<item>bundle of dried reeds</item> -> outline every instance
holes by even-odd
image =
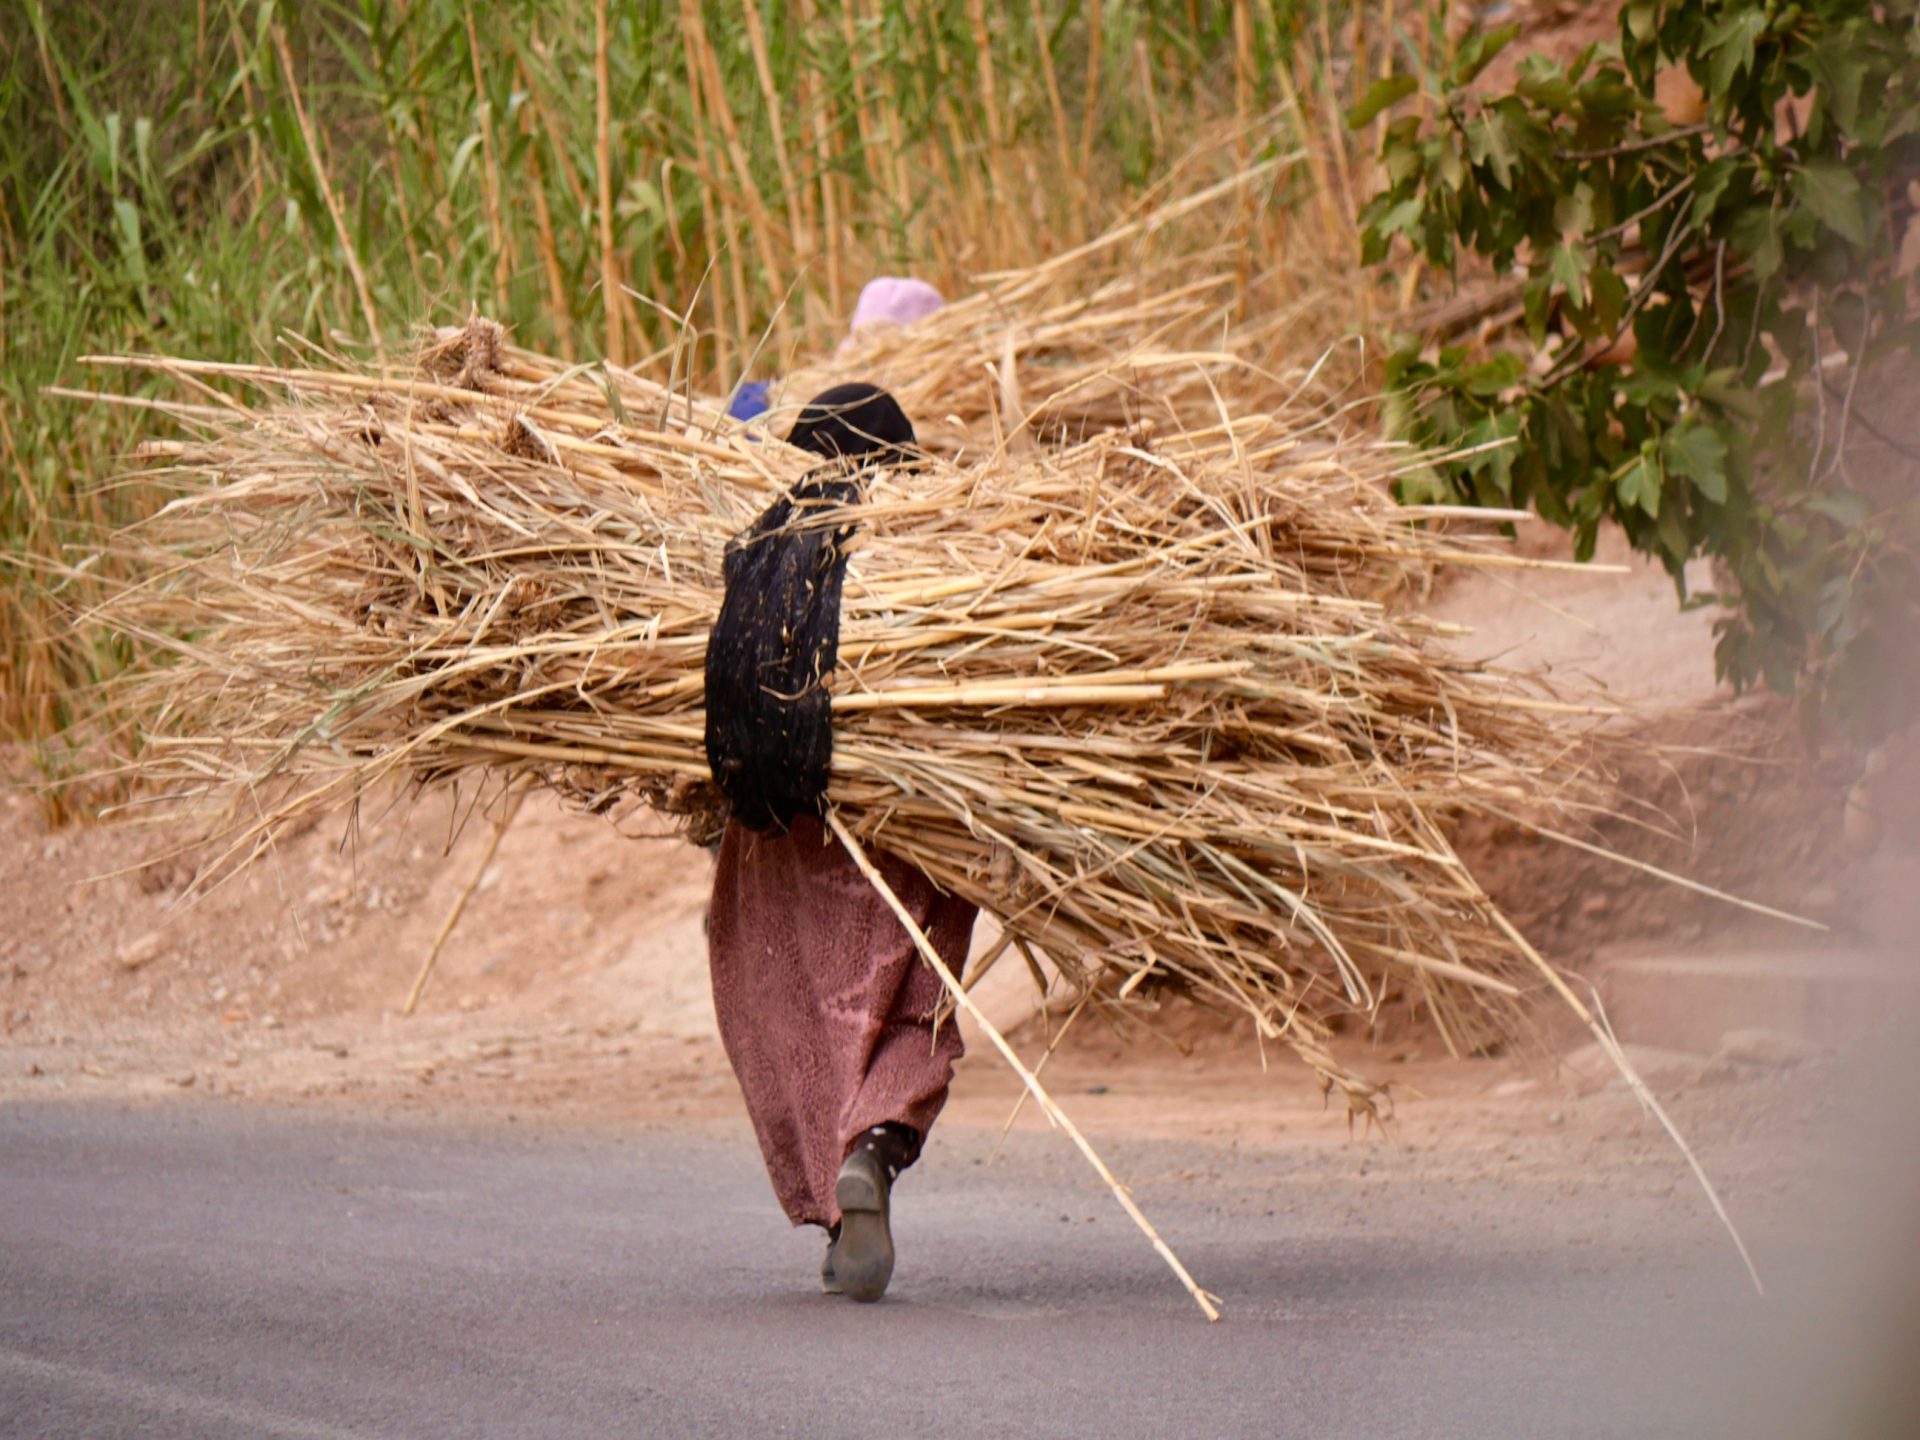
[[[1564,706],[1514,677],[1456,663],[1431,643],[1432,628],[1384,603],[1411,568],[1450,554],[1379,493],[1407,453],[1264,417],[1152,438],[1114,430],[1061,449],[881,472],[859,512],[834,685],[831,803],[860,840],[895,852],[996,915],[1017,947],[1106,998],[1144,998],[1169,985],[1245,1011],[1364,1108],[1373,1090],[1327,1051],[1329,1021],[1398,993],[1423,998],[1453,1044],[1470,1049],[1507,1030],[1540,971],[1448,847],[1445,821],[1464,812],[1581,799],[1585,781]],[[175,799],[237,797],[231,854],[252,854],[279,825],[397,775],[433,784],[471,773],[537,777],[595,806],[632,793],[710,833],[719,814],[702,747],[704,647],[719,603],[722,546],[811,461],[783,446],[707,430],[712,413],[639,381],[568,369],[507,347],[479,320],[430,349],[414,376],[143,361],[178,376],[250,381],[250,399],[172,408],[200,437],[154,446],[155,478],[181,492],[150,523],[120,537],[147,579],[113,604],[114,623],[176,652],[175,664],[134,678],[127,699],[151,721],[139,771]]]
[[[774,418],[837,380],[864,379],[889,389],[913,418],[923,444],[955,458],[991,451],[1021,455],[1038,445],[1071,443],[1106,430],[1146,424],[1168,431],[1209,429],[1231,415],[1327,413],[1359,372],[1357,347],[1335,343],[1348,320],[1340,309],[1310,295],[1286,310],[1249,314],[1248,247],[1243,243],[1207,251],[1169,247],[1165,238],[1196,213],[1216,215],[1230,229],[1236,208],[1267,204],[1266,187],[1287,162],[1275,159],[1173,200],[1039,266],[982,277],[977,289],[909,327],[883,327],[851,337],[836,351],[785,376]]]

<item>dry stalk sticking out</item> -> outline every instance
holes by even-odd
[[[494,822],[486,848],[468,883],[462,889],[437,932],[403,1004],[401,1012],[403,1016],[413,1016],[441,952],[492,864],[507,831],[516,817],[526,794],[525,787],[507,798],[499,818]]]
[[[836,814],[829,812],[826,822],[862,872],[902,924],[927,963],[933,969],[958,1007],[970,1015],[1051,1120],[1063,1129],[1113,1193],[1119,1203],[1174,1272],[1210,1322],[1220,1319],[1216,1297],[1200,1287],[1065,1111],[1061,1109],[991,1021],[982,1013],[922,930]]]

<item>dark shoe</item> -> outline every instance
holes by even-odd
[[[830,1253],[834,1274],[841,1291],[858,1302],[875,1302],[885,1292],[893,1270],[895,1254],[889,1226],[889,1180],[885,1164],[869,1150],[859,1150],[845,1158],[836,1182],[836,1200],[842,1213],[841,1232]]]
[[[829,1240],[822,1264],[820,1277],[822,1294],[837,1295],[845,1292],[837,1277],[835,1261],[838,1244],[838,1230],[829,1232]]]

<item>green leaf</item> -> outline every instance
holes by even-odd
[[[1545,343],[1548,322],[1551,317],[1550,304],[1551,288],[1548,275],[1536,272],[1529,275],[1522,289],[1523,314],[1529,337],[1537,348]]]
[[[1625,282],[1611,266],[1603,264],[1592,270],[1589,280],[1596,320],[1602,329],[1610,332],[1619,327],[1629,302],[1630,292]]]
[[[1638,508],[1651,518],[1657,519],[1660,511],[1661,487],[1657,472],[1644,456],[1637,456],[1616,481],[1616,492],[1623,505]]]
[[[1452,83],[1457,86],[1468,85],[1519,35],[1519,24],[1509,23],[1493,30],[1474,35],[1461,45],[1451,76]]]
[[[1783,260],[1780,217],[1777,210],[1752,208],[1741,211],[1730,225],[1730,237],[1735,247],[1753,264],[1755,281],[1764,286],[1779,270]]]
[[[1708,92],[1713,95],[1724,95],[1731,89],[1733,82],[1740,73],[1751,68],[1755,52],[1755,42],[1767,25],[1767,15],[1757,4],[1736,9],[1708,31],[1701,43],[1701,51],[1710,56]]]
[[[1553,247],[1548,256],[1548,272],[1553,281],[1564,289],[1571,304],[1584,310],[1588,301],[1587,276],[1592,263],[1586,246],[1562,243]]]
[[[1761,402],[1754,393],[1739,381],[1738,372],[1730,367],[1707,372],[1697,386],[1698,394],[1703,401],[1729,412],[1735,417],[1751,425],[1759,422],[1764,411]]]
[[[136,118],[134,130],[134,146],[138,169],[143,179],[150,183],[152,174],[152,164],[151,149],[153,126],[150,118],[143,116]]]
[[[1390,138],[1383,144],[1382,153],[1388,186],[1396,189],[1409,183],[1424,180],[1428,164],[1424,149],[1398,143]]]
[[[1466,132],[1468,154],[1475,164],[1485,165],[1503,189],[1511,189],[1514,155],[1504,116],[1486,113],[1471,123]]]
[[[1554,223],[1559,232],[1570,239],[1586,236],[1594,227],[1594,192],[1589,184],[1583,181],[1556,199],[1554,209]]]
[[[1399,234],[1412,235],[1425,208],[1423,200],[1416,195],[1395,203],[1386,209],[1371,227],[1384,237]]]
[[[140,217],[136,206],[124,199],[114,199],[113,209],[121,237],[122,254],[136,283],[144,287],[148,282],[148,278]]]
[[[1469,394],[1481,397],[1495,396],[1516,384],[1524,377],[1525,369],[1523,359],[1511,352],[1504,352],[1464,371],[1461,377],[1463,389]]]
[[[655,184],[642,176],[635,176],[627,182],[615,211],[624,217],[644,216],[661,225],[667,224],[666,208],[661,189]]]
[[[1853,491],[1836,490],[1815,495],[1806,502],[1807,508],[1850,530],[1861,529],[1866,523],[1870,513],[1866,499]]]
[[[1857,51],[1855,38],[1848,30],[1829,32],[1813,49],[1808,60],[1836,122],[1843,132],[1853,132],[1859,124],[1861,93],[1867,74],[1867,64]]]
[[[1692,551],[1692,542],[1683,513],[1678,506],[1667,506],[1659,516],[1656,531],[1663,551],[1666,568],[1684,583],[1683,568]]]
[[[1576,91],[1557,66],[1532,63],[1540,57],[1529,57],[1529,61],[1515,85],[1515,93],[1534,104],[1556,114],[1563,114],[1574,108]]]
[[[1705,498],[1716,504],[1725,504],[1728,494],[1726,463],[1728,448],[1725,439],[1712,427],[1697,423],[1686,423],[1671,429],[1664,438],[1663,453],[1668,471],[1688,478]]]
[[[475,132],[464,139],[455,151],[448,169],[447,189],[451,191],[458,187],[484,137],[481,133]]]
[[[1376,81],[1348,112],[1347,121],[1350,128],[1357,129],[1365,126],[1384,110],[1413,94],[1419,87],[1415,76],[1395,75]]]
[[[1721,197],[1726,191],[1736,172],[1737,162],[1731,157],[1722,156],[1703,164],[1695,173],[1694,198],[1690,222],[1697,227],[1702,226],[1713,214]]]
[[[1827,227],[1856,245],[1864,247],[1871,243],[1865,195],[1859,182],[1847,167],[1836,159],[1813,159],[1795,171],[1792,181],[1793,192]]]
[[[1635,41],[1645,43],[1655,32],[1657,25],[1657,10],[1653,0],[1637,0],[1626,8],[1623,16],[1627,31]]]
[[[1822,636],[1833,638],[1845,619],[1852,602],[1852,587],[1848,576],[1843,573],[1831,577],[1817,589],[1817,603],[1815,609],[1814,629]]]

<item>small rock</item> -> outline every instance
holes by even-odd
[[[1597,893],[1587,896],[1581,903],[1579,909],[1582,917],[1590,919],[1605,915],[1611,908],[1611,901],[1608,895]]]
[[[1749,1066],[1784,1068],[1800,1063],[1819,1053],[1816,1047],[1794,1035],[1763,1028],[1743,1028],[1725,1032],[1714,1060]]]
[[[24,1074],[28,1078],[37,1078],[41,1076],[45,1073],[42,1068],[36,1063],[29,1063],[25,1068]]]
[[[1856,860],[1870,857],[1879,849],[1884,828],[1867,780],[1863,779],[1849,789],[1843,811],[1842,836],[1844,847]]]
[[[159,932],[151,932],[122,946],[115,957],[119,965],[129,971],[136,971],[153,961],[162,953],[163,938]]]
[[[1564,1113],[1560,1110],[1556,1109],[1548,1113],[1546,1121],[1549,1126],[1559,1126],[1564,1124]]]
[[[1833,915],[1840,905],[1840,895],[1838,889],[1830,883],[1822,882],[1811,887],[1804,893],[1795,909],[1807,917],[1816,919]]]
[[[1643,1081],[1650,1085],[1690,1084],[1702,1078],[1709,1065],[1708,1058],[1690,1053],[1634,1044],[1624,1044],[1621,1048],[1628,1062]],[[1573,1080],[1584,1089],[1593,1090],[1612,1084],[1624,1086],[1626,1082],[1611,1055],[1596,1041],[1564,1057],[1562,1064]]]
[[[1489,1094],[1496,1098],[1506,1098],[1526,1094],[1538,1088],[1539,1084],[1538,1080],[1533,1078],[1514,1078],[1502,1082],[1492,1088]]]
[[[278,1017],[271,1015],[262,1016],[261,1023],[262,1027],[268,1030],[279,1030],[283,1028],[283,1023]]]
[[[196,1084],[198,1078],[196,1072],[186,1072],[180,1075],[168,1077],[167,1083],[183,1088],[191,1087]]]

